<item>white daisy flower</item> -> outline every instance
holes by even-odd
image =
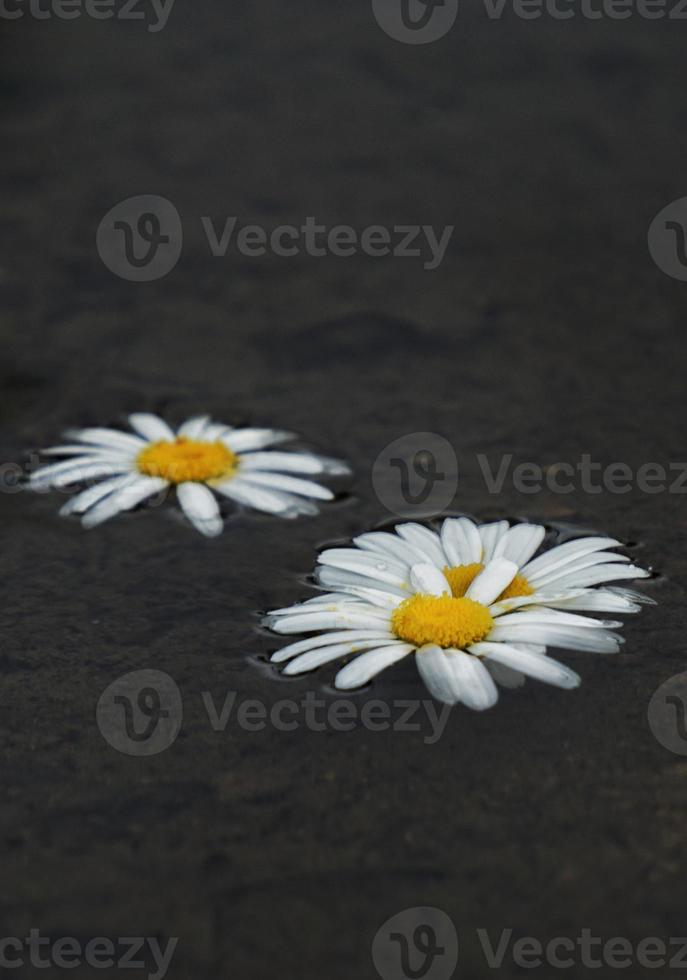
[[[460,702],[479,711],[494,705],[498,697],[496,684],[518,688],[527,676],[567,689],[579,686],[579,675],[546,655],[546,646],[596,653],[616,653],[623,639],[612,631],[622,623],[577,615],[577,611],[636,612],[647,598],[623,588],[591,588],[604,582],[645,577],[650,573],[629,563],[629,558],[608,550],[621,542],[605,537],[578,538],[534,556],[546,536],[544,527],[501,521],[479,527],[467,518],[444,519],[439,533],[417,523],[400,524],[393,532],[371,532],[354,539],[355,548],[330,548],[320,554],[315,575],[318,584],[329,592],[298,605],[270,612],[264,623],[279,634],[315,633],[276,652],[271,661],[286,664],[284,674],[297,675],[337,659],[359,654],[337,673],[334,686],[342,690],[356,689],[397,661],[414,653],[419,673],[433,696],[449,705]]]
[[[276,451],[268,448],[295,438],[291,433],[265,428],[236,428],[211,421],[207,416],[190,418],[176,431],[154,414],[139,413],[128,416],[133,434],[107,428],[90,428],[68,432],[71,443],[46,450],[46,454],[68,457],[63,461],[39,468],[31,476],[29,485],[35,489],[69,487],[80,482],[97,482],[70,498],[60,511],[61,515],[80,514],[85,528],[95,527],[120,512],[130,510],[152,496],[173,486],[184,514],[201,533],[212,538],[222,532],[223,522],[215,494],[241,505],[285,518],[317,514],[315,501],[332,500],[332,491],[307,477],[318,475],[342,475],[351,472],[344,463],[309,453]]]

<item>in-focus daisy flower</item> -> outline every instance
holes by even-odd
[[[311,637],[294,642],[271,656],[274,663],[286,663],[284,674],[297,675],[343,657],[358,655],[337,673],[334,686],[345,691],[362,686],[385,668],[413,653],[424,684],[437,699],[450,705],[460,702],[480,711],[493,705],[498,698],[496,682],[506,687],[519,687],[527,676],[564,688],[579,686],[579,676],[547,655],[547,646],[597,653],[616,653],[623,639],[612,631],[622,623],[581,616],[579,612],[635,613],[648,598],[624,588],[594,588],[603,583],[646,576],[650,573],[629,563],[628,557],[609,550],[621,543],[608,537],[586,537],[569,541],[533,557],[545,539],[544,527],[500,521],[478,527],[468,518],[447,518],[438,532],[416,523],[400,524],[393,532],[371,532],[353,539],[355,547],[326,549],[319,556],[315,579],[328,592],[298,605],[270,613],[264,623],[279,634],[313,633]]]
[[[85,527],[95,527],[121,511],[126,511],[173,486],[183,512],[197,529],[210,538],[219,534],[224,526],[216,496],[228,498],[240,505],[286,518],[317,514],[315,501],[332,500],[332,491],[307,477],[317,475],[341,475],[351,472],[344,463],[309,453],[278,451],[268,448],[296,437],[275,429],[237,428],[213,422],[207,416],[190,418],[176,431],[154,414],[139,413],[128,416],[133,433],[106,428],[92,428],[70,431],[67,436],[71,443],[46,450],[46,454],[68,458],[36,470],[29,479],[32,488],[65,488],[83,482],[97,482],[70,498],[61,510],[61,515],[80,514]]]

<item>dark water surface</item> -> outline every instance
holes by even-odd
[[[655,688],[685,667],[685,496],[669,492],[522,493],[507,479],[500,495],[488,493],[475,454],[548,465],[582,458],[639,466],[685,459],[686,285],[663,274],[648,256],[647,227],[660,208],[687,193],[686,22],[490,19],[477,3],[463,10],[449,36],[426,46],[403,45],[382,33],[366,3],[230,4],[178,0],[163,31],[151,33],[139,22],[1,20],[0,297],[2,460],[26,462],[26,450],[55,443],[66,426],[120,424],[128,411],[158,410],[175,422],[194,412],[291,429],[316,449],[351,460],[356,476],[350,492],[315,518],[287,524],[259,515],[233,516],[220,539],[205,541],[166,508],[135,512],[90,533],[57,516],[61,494],[2,493],[0,681],[2,771],[0,936],[156,936],[179,936],[172,980],[372,979],[371,942],[384,920],[409,906],[436,906],[449,914],[462,934],[459,976],[552,976],[552,969],[487,968],[474,928],[533,936],[664,937],[685,934],[685,823],[687,760],[664,749],[650,733],[646,711]],[[456,708],[438,742],[427,744],[428,732],[296,731],[212,731],[201,693],[273,702],[314,692],[331,700],[331,670],[289,681],[275,675],[264,659],[277,645],[259,629],[255,613],[308,596],[307,578],[317,549],[390,519],[370,481],[371,463],[391,440],[417,431],[442,433],[455,447],[461,468],[453,509],[484,518],[518,515],[610,534],[631,545],[633,559],[658,571],[644,588],[660,602],[627,623],[623,653],[612,658],[564,654],[584,682],[573,694],[530,683],[483,715]],[[456,225],[444,263],[429,271],[418,258],[211,256],[199,218],[232,216],[270,228],[314,216],[326,225]],[[184,223],[184,250],[172,273],[149,284],[118,279],[101,261],[94,245],[97,223],[118,200],[155,193],[175,202]],[[144,667],[166,671],[182,691],[185,721],[175,745],[151,759],[121,755],[101,737],[94,719],[99,696],[118,676]],[[410,661],[386,672],[353,701],[426,697]],[[566,976],[617,975],[576,964]],[[83,968],[74,977],[121,975]]]

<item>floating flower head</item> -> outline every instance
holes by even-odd
[[[466,518],[447,518],[438,532],[416,523],[401,524],[392,532],[372,532],[357,537],[352,548],[333,548],[320,553],[315,578],[326,593],[298,605],[269,613],[265,624],[279,634],[312,633],[310,637],[290,644],[273,655],[272,662],[286,664],[284,674],[296,675],[341,658],[357,655],[336,674],[335,686],[343,691],[360,687],[390,665],[414,653],[418,670],[430,692],[447,705],[461,702],[478,711],[492,706],[498,699],[497,686],[519,687],[527,676],[564,688],[578,687],[579,676],[547,655],[547,646],[597,653],[616,653],[622,640],[613,630],[622,623],[583,616],[579,612],[627,613],[638,611],[646,597],[626,589],[596,586],[620,580],[645,577],[649,574],[612,549],[621,543],[606,537],[581,537],[534,556],[546,538],[543,526],[499,522],[478,526]]]
[[[207,417],[193,417],[175,431],[159,417],[145,412],[128,416],[133,433],[106,428],[94,428],[72,431],[67,435],[73,442],[44,451],[66,459],[34,471],[29,482],[33,488],[65,488],[83,482],[96,482],[69,499],[61,511],[62,515],[81,514],[84,527],[93,527],[122,511],[127,511],[160,492],[174,486],[182,510],[195,527],[208,537],[220,534],[223,524],[216,495],[247,507],[288,518],[318,513],[314,502],[333,499],[332,491],[305,476],[348,474],[349,468],[343,463],[309,453],[277,451],[269,448],[294,438],[293,434],[273,429],[237,428],[213,422]]]

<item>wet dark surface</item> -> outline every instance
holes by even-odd
[[[352,492],[315,518],[287,524],[259,515],[234,516],[220,539],[205,541],[165,507],[124,516],[91,533],[57,517],[61,494],[3,493],[0,669],[2,769],[0,935],[177,937],[172,980],[230,977],[335,980],[374,976],[371,941],[385,919],[407,907],[434,905],[450,914],[461,933],[460,975],[518,977],[524,973],[508,959],[500,972],[487,969],[474,927],[534,936],[668,937],[684,935],[686,760],[657,744],[647,722],[648,701],[659,684],[685,667],[685,496],[673,492],[521,493],[508,478],[499,496],[488,492],[475,454],[549,466],[582,458],[640,465],[685,460],[685,285],[662,274],[648,255],[645,232],[656,211],[686,193],[685,21],[490,21],[480,6],[464,10],[447,38],[418,48],[392,41],[377,27],[367,3],[198,4],[178,0],[165,29],[153,35],[139,22],[1,20],[0,298],[2,458],[25,463],[27,449],[53,444],[68,425],[120,423],[127,411],[157,409],[175,422],[200,409],[227,421],[284,426],[320,450],[349,459],[357,472]],[[308,596],[307,577],[317,548],[389,519],[370,482],[371,464],[391,440],[417,431],[441,433],[455,446],[462,472],[453,507],[481,518],[522,515],[612,534],[658,574],[644,589],[660,602],[627,623],[625,651],[614,658],[562,655],[584,678],[573,694],[530,683],[483,715],[456,709],[434,745],[429,732],[313,731],[241,731],[233,716],[224,733],[212,731],[201,693],[273,702],[314,692],[328,699],[332,671],[287,682],[263,662],[275,644],[258,630],[255,612]],[[414,258],[212,257],[200,223],[203,215],[272,227],[314,216],[328,225],[455,224],[446,260],[432,272]],[[173,200],[184,221],[184,250],[174,271],[154,283],[125,282],[103,265],[94,246],[97,223],[118,200],[148,192]],[[183,729],[170,749],[149,759],[119,754],[98,733],[94,709],[103,690],[124,673],[145,668],[168,672],[185,702]],[[412,663],[403,663],[353,700],[425,698]],[[616,976],[616,969],[588,970],[577,961],[566,976]],[[111,974],[75,969],[73,977]]]

